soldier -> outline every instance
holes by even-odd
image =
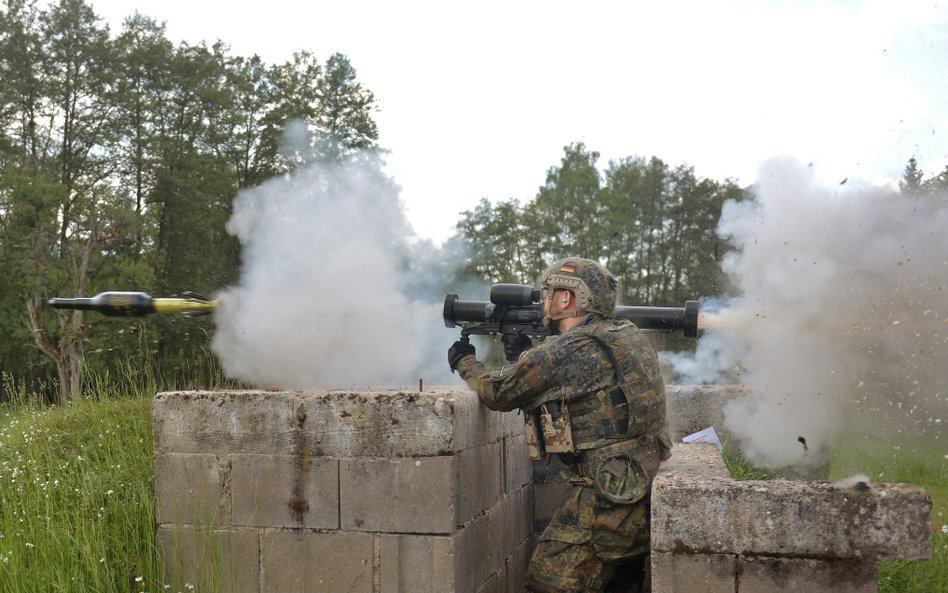
[[[476,359],[474,345],[457,341],[448,351],[448,364],[461,375],[489,409],[502,411],[523,410],[525,421],[525,435],[532,460],[541,459],[548,454],[558,454],[567,467],[562,474],[572,485],[571,492],[539,539],[527,572],[526,587],[533,593],[601,593],[621,579],[628,579],[631,569],[616,571],[621,565],[642,564],[649,551],[650,484],[661,462],[669,457],[670,443],[665,424],[665,394],[656,353],[645,335],[632,322],[607,318],[616,306],[616,280],[602,265],[590,259],[568,258],[555,263],[543,276],[544,322],[556,335],[521,353],[517,362],[491,371]],[[644,570],[636,570],[632,578],[647,588]],[[529,346],[528,338],[521,344],[504,344],[518,350]]]

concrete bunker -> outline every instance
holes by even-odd
[[[159,537],[175,585],[244,592],[484,593],[519,592],[534,540],[565,491],[548,467],[533,466],[527,458],[520,415],[486,411],[471,391],[461,389],[424,391],[233,391],[160,393],[155,399],[154,414]],[[907,485],[874,484],[866,491],[851,491],[816,482],[737,482],[731,479],[714,446],[678,445],[653,487],[653,592],[670,593],[699,590],[739,593],[779,591],[876,591],[876,561],[889,558],[922,559],[931,555],[931,500],[923,489]],[[718,421],[722,402],[740,395],[740,389],[674,385],[669,390],[669,413],[677,435]]]

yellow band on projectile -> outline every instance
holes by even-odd
[[[201,301],[179,298],[156,298],[153,302],[154,309],[157,313],[166,314],[177,314],[182,313],[205,312],[210,313],[216,309],[218,302],[217,300],[207,301]]]

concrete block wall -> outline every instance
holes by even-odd
[[[843,488],[828,482],[772,481],[734,481],[730,476],[717,449],[712,444],[675,445],[671,459],[665,463],[654,481],[652,493],[652,589],[654,593],[688,593],[697,590],[719,593],[839,592],[866,593],[877,591],[876,562],[886,559],[918,560],[931,557],[931,499],[923,489],[905,484],[880,484]]]
[[[486,411],[471,392],[349,391],[222,391],[161,393],[155,398],[154,415],[159,538],[174,585],[192,584],[204,590],[255,592],[480,593],[522,590],[522,578],[532,547],[533,476],[523,440],[521,416]]]
[[[430,391],[175,392],[158,394],[154,409],[159,538],[176,591],[188,583],[204,590],[279,593],[314,591],[318,593],[519,593],[536,534],[543,529],[570,488],[557,475],[562,466],[554,459],[534,464],[527,459],[520,415],[489,412],[468,390]],[[696,591],[748,593],[837,591],[859,593],[876,590],[876,561],[887,558],[918,559],[931,555],[930,500],[924,490],[908,485],[874,484],[868,489],[839,489],[826,482],[737,482],[731,479],[715,447],[708,445],[678,445],[656,478],[652,495],[653,593],[677,593]],[[669,419],[675,438],[720,422],[720,406],[743,393],[739,387],[669,386]]]

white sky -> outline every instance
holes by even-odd
[[[788,154],[813,165],[819,179],[830,185],[845,178],[881,184],[900,177],[908,158],[915,155],[926,174],[939,173],[948,163],[948,4],[944,0],[838,1],[827,0],[635,2],[631,1],[481,0],[477,2],[354,0],[339,1],[89,0],[115,33],[134,10],[166,22],[169,39],[228,43],[236,55],[259,55],[269,64],[287,61],[295,50],[311,50],[322,62],[336,51],[347,54],[361,81],[377,96],[380,145],[390,150],[389,171],[400,185],[409,220],[419,235],[439,242],[452,234],[460,212],[473,207],[480,198],[532,200],[550,167],[558,165],[565,145],[578,140],[602,154],[600,165],[625,156],[657,156],[672,166],[690,164],[700,176],[751,184],[762,160]]]

